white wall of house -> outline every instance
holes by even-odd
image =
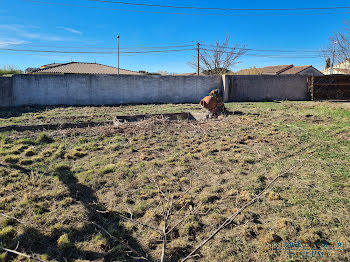
[[[348,59],[347,61],[340,63],[336,65],[334,65],[333,70],[333,74],[340,74],[345,75],[350,74],[350,62]],[[332,69],[330,68],[328,68],[322,71],[323,74],[328,75],[332,74]]]

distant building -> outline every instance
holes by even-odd
[[[55,63],[41,66],[40,69],[35,70],[29,73],[31,74],[111,74],[115,75],[118,74],[118,68],[95,63],[71,62],[69,63],[63,63],[61,64]],[[119,74],[124,75],[144,75],[138,72],[119,68]]]
[[[289,64],[291,65],[285,65],[269,66],[261,68],[255,68],[243,69],[235,73],[238,75],[252,75],[256,74],[269,75],[278,75],[283,72],[293,67],[295,65]]]
[[[323,74],[326,75],[334,74],[343,75],[349,75],[350,73],[350,60],[347,60],[343,62],[338,64],[333,67],[333,72],[331,67],[330,67],[322,71]]]
[[[323,74],[323,73],[315,68],[311,65],[307,66],[295,66],[287,70],[282,72],[280,75],[289,75],[293,74],[293,75],[297,74],[299,75],[316,76],[322,76]]]
[[[236,75],[292,75],[290,74],[296,75],[294,74],[313,76],[318,76],[323,75],[323,73],[312,66],[311,65],[305,66],[295,66],[292,64],[288,65],[285,65],[269,66],[261,68],[255,68],[243,69],[237,72],[236,71]]]

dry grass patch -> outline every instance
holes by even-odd
[[[236,110],[245,113],[203,122],[173,121],[154,119],[112,127],[108,126],[44,132],[9,132],[0,136],[0,212],[5,213],[23,222],[26,226],[14,220],[1,220],[1,239],[6,247],[14,249],[19,241],[18,250],[51,261],[133,261],[132,256],[138,257],[146,253],[154,260],[159,259],[162,248],[162,236],[142,223],[158,230],[164,225],[163,207],[167,210],[169,203],[162,194],[175,199],[168,221],[168,229],[175,227],[167,237],[166,261],[178,261],[183,258],[229,216],[259,193],[277,175],[297,165],[301,159],[308,159],[301,168],[287,172],[263,198],[247,210],[205,246],[195,258],[200,261],[285,261],[286,253],[273,251],[269,247],[270,242],[324,241],[350,243],[350,219],[345,215],[350,208],[349,196],[349,164],[350,146],[349,141],[341,138],[349,132],[350,109],[339,104],[303,102],[283,102],[279,103],[236,103],[227,105],[230,110]],[[114,113],[123,114],[150,112],[181,111],[186,109],[201,110],[195,105],[162,105],[152,106],[53,108],[32,112],[22,109],[21,114],[13,113],[12,121],[17,124],[46,122],[54,123],[60,118],[71,121],[81,121],[91,119],[110,120]],[[331,261],[345,261],[350,254],[347,250],[331,253]],[[17,256],[1,254],[1,259],[14,260]],[[0,125],[9,123],[8,118],[0,118]],[[142,224],[135,223],[122,217],[134,220]]]

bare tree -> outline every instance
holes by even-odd
[[[327,48],[322,51],[323,55],[326,59],[330,59],[331,61],[330,67],[332,67],[337,64],[341,64],[339,68],[345,70],[345,73],[350,74],[350,32],[349,28],[347,28],[342,32],[338,32],[329,38],[329,42]]]
[[[199,61],[200,59],[200,72],[206,75],[220,75],[230,73],[230,68],[240,62],[236,60],[247,52],[244,44],[241,48],[239,44],[236,44],[232,47],[229,46],[231,38],[230,36],[226,36],[225,42],[221,43],[218,40],[215,45],[211,46],[207,45],[203,45],[203,46],[200,50]],[[188,63],[192,67],[196,69],[198,68],[198,62],[196,57],[194,60]]]

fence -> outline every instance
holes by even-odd
[[[350,75],[327,75],[325,76],[317,76],[309,78],[308,81],[309,88],[311,95],[312,100],[350,100]]]
[[[307,83],[307,77],[297,75],[275,76],[260,75],[242,76],[234,76],[230,75],[222,76],[154,76],[122,75],[82,75],[72,74],[70,75],[15,75],[11,78],[0,78],[0,107],[9,107],[33,105],[107,105],[130,104],[173,103],[197,103],[213,89],[220,89],[224,94],[224,101],[261,101],[284,100],[308,100]]]
[[[171,103],[197,103],[214,88],[222,89],[222,78],[219,76],[205,76],[201,77],[189,76],[149,76],[127,75],[82,75],[72,74],[70,75],[14,75],[12,81],[12,92],[8,93],[7,100],[11,102],[11,106],[39,105],[107,105],[130,104]]]
[[[300,75],[248,75],[244,76],[232,75],[227,75],[224,79],[224,101],[227,102],[262,101],[285,100],[292,100],[296,101],[300,100],[308,100],[309,96],[307,88],[307,77]]]

